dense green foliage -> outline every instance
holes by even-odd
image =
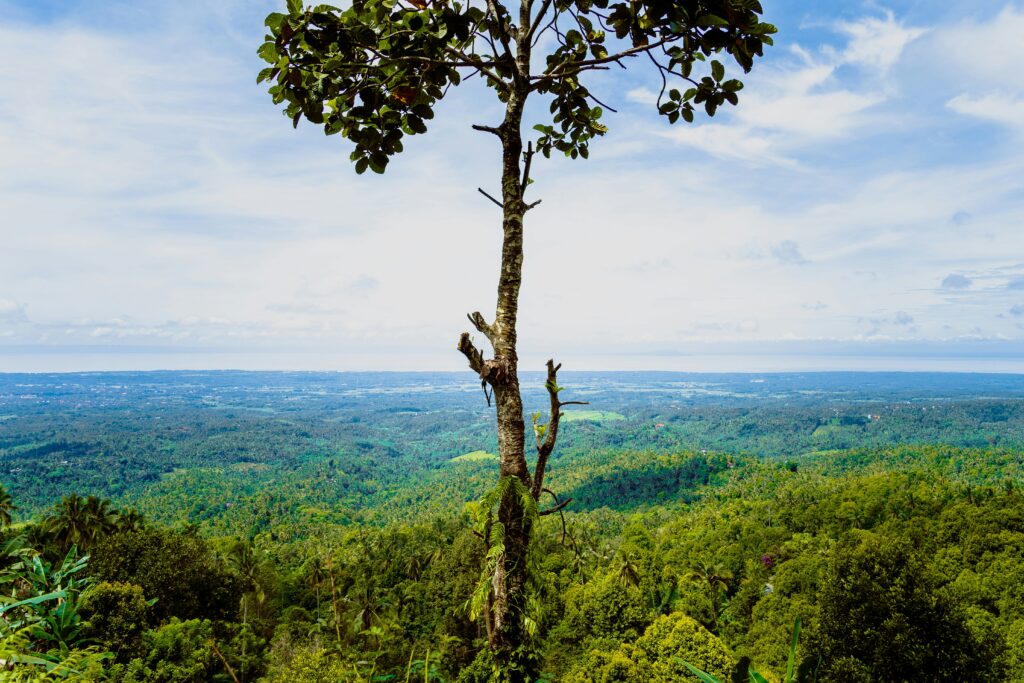
[[[1024,453],[916,447],[801,457],[787,464],[732,458],[720,478],[695,487],[685,496],[623,510],[600,509],[543,518],[538,544],[536,631],[530,646],[547,680],[581,682],[686,680],[688,662],[725,681],[747,669],[784,673],[793,621],[803,620],[797,681],[1022,680],[1018,649],[1024,630],[1024,493],[1019,489]],[[267,531],[248,541],[213,539],[155,526],[129,532],[113,528],[97,537],[91,557],[60,556],[61,538],[51,518],[9,531],[3,580],[22,601],[4,608],[8,638],[28,638],[24,654],[57,663],[106,654],[104,680],[127,682],[233,680],[303,681],[340,680],[481,680],[482,625],[471,620],[468,606],[485,557],[469,515],[376,527],[343,524],[321,528],[307,539],[277,540]],[[682,462],[701,459],[710,470],[718,456],[687,456]]]
[[[293,533],[303,535],[320,523],[414,521],[426,516],[455,514],[494,485],[492,462],[453,459],[479,450],[496,453],[493,422],[478,385],[460,374],[219,373],[123,373],[83,375],[0,375],[0,477],[19,509],[0,508],[24,520],[39,515],[69,494],[94,494],[168,525],[185,520],[215,534]],[[624,509],[677,495],[673,477],[704,477],[681,462],[680,452],[701,451],[785,458],[830,450],[878,448],[917,443],[982,448],[1024,448],[1024,381],[999,375],[906,375],[827,373],[812,375],[691,375],[675,373],[565,373],[561,381],[602,411],[580,411],[581,415],[613,413],[627,419],[567,420],[549,468],[557,492],[575,497],[575,509],[610,506]],[[545,408],[547,400],[541,376],[523,375],[526,412]]]
[[[1015,445],[1022,411],[1017,398],[943,400],[941,414],[965,425],[959,443],[990,433],[976,448],[941,445],[872,445],[871,431],[887,421],[896,444],[915,429],[930,435],[935,398],[911,404],[890,400],[891,413],[841,403],[710,405],[690,407],[689,427],[712,419],[751,439],[735,451],[690,450],[664,410],[655,427],[636,397],[609,404],[627,420],[573,423],[565,431],[573,446],[554,460],[553,483],[574,501],[563,513],[541,517],[533,556],[530,655],[546,681],[601,682],[693,681],[687,662],[724,681],[746,680],[749,669],[778,682],[786,671],[794,621],[803,624],[794,664],[797,681],[1024,681],[1024,450]],[[281,428],[282,418],[227,417],[215,408],[139,416],[135,431],[128,415],[79,429],[79,439],[144,443],[146,427],[168,421],[172,433],[191,423],[195,465],[114,499],[67,494],[43,508],[20,494],[31,485],[12,483],[13,497],[0,496],[15,517],[0,536],[0,656],[14,666],[0,680],[185,681],[484,681],[491,669],[482,622],[472,619],[472,599],[487,561],[473,501],[486,492],[494,463],[484,457],[448,462],[456,455],[488,447],[464,434],[448,452],[417,468],[401,449],[428,451],[448,435],[443,411],[402,438],[398,425],[418,423],[423,413],[398,415],[385,400],[376,411],[351,407],[343,425],[388,431],[393,457],[340,446],[278,458],[270,453],[290,440],[245,443]],[[795,448],[780,458],[757,448],[764,433],[740,426],[756,416],[779,423],[838,410],[839,434],[860,434],[869,448]],[[18,439],[10,423],[46,424],[55,439],[64,414],[40,412],[5,422],[8,441]],[[348,498],[321,490],[349,466],[363,491]],[[266,451],[245,470],[216,464]],[[195,511],[220,499],[234,504],[204,517]],[[24,455],[7,450],[7,462],[20,468]],[[238,446],[199,456],[216,442]],[[239,430],[202,432],[220,421]],[[300,429],[330,424],[322,414]],[[139,468],[158,462],[142,451]],[[90,464],[75,466],[87,480]],[[155,513],[142,518],[130,505]],[[297,434],[304,420],[291,415]],[[883,415],[860,422],[855,415]],[[339,427],[339,440],[354,438]]]

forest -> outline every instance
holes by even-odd
[[[220,375],[185,377],[173,374],[42,378],[4,377],[1,428],[4,494],[0,496],[3,680],[156,682],[487,681],[492,669],[476,599],[487,565],[482,501],[494,483],[493,448],[483,398],[451,377]],[[552,471],[553,494],[571,503],[539,520],[531,554],[526,653],[538,681],[581,683],[701,680],[694,669],[718,681],[1024,681],[1024,414],[1018,378],[940,377],[908,379],[809,375],[801,377],[580,377],[571,390],[588,397],[594,410],[568,422]]]

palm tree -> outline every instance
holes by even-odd
[[[352,623],[360,633],[369,631],[374,624],[383,624],[385,612],[388,606],[386,602],[381,599],[375,586],[365,581],[361,581],[346,593],[346,601],[350,603],[353,616]]]
[[[641,580],[638,567],[634,560],[626,553],[620,552],[618,555],[619,560],[618,573],[620,583],[624,586],[639,586]]]
[[[146,527],[146,521],[144,516],[135,509],[130,509],[119,514],[117,520],[117,531],[122,532],[134,532],[142,530]]]
[[[91,541],[97,540],[117,529],[118,515],[112,506],[110,500],[90,495],[86,500],[85,509],[88,516],[91,529]]]
[[[112,508],[109,500],[90,495],[87,499],[74,494],[64,497],[47,519],[46,523],[57,545],[66,553],[73,545],[85,550],[116,528],[116,512]]]
[[[253,599],[257,608],[257,618],[260,614],[260,608],[266,597],[260,574],[261,564],[258,559],[254,545],[251,539],[238,540],[232,545],[227,558],[229,565],[239,573],[246,585],[246,591],[242,598],[243,618],[243,624],[247,622],[248,604]]]
[[[319,619],[321,603],[320,594],[320,589],[327,577],[328,570],[323,558],[319,555],[315,555],[306,561],[305,570],[305,577],[309,587],[313,588],[316,598],[316,613]]]
[[[261,565],[253,542],[250,538],[245,540],[238,539],[232,546],[227,556],[228,564],[240,574],[246,585],[246,590],[241,599],[243,626],[247,624],[248,608],[250,601],[255,602],[257,619],[261,618],[261,605],[266,601],[266,594],[263,587],[260,573]],[[242,657],[244,661],[246,654],[246,642],[243,638],[242,645]]]
[[[91,533],[88,516],[85,510],[86,500],[74,493],[63,498],[55,507],[54,512],[46,519],[46,523],[51,532],[54,541],[62,550],[66,551],[72,546],[76,545],[80,547],[84,546]]]
[[[0,528],[5,528],[11,524],[13,518],[11,513],[17,509],[13,504],[13,499],[4,487],[0,484]]]
[[[719,591],[723,589],[728,590],[729,585],[733,578],[733,573],[720,563],[712,564],[699,559],[685,577],[688,579],[704,585],[708,588],[712,612],[712,631],[717,633],[721,602],[721,595]]]

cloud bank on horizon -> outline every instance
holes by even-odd
[[[937,7],[905,1],[814,3],[765,0],[767,19],[780,27],[776,46],[747,78],[739,106],[691,126],[668,127],[651,106],[657,75],[645,68],[594,78],[594,93],[620,111],[607,115],[611,133],[594,144],[590,161],[544,160],[535,167],[534,195],[546,200],[530,217],[521,311],[524,366],[555,354],[575,366],[701,369],[701,353],[835,353],[840,357],[956,355],[964,369],[995,350],[1012,363],[1024,360],[1024,22],[1024,3],[956,0]],[[0,2],[0,143],[0,370],[71,369],[83,354],[103,354],[96,367],[265,367],[363,369],[460,369],[454,343],[470,310],[491,310],[499,249],[496,209],[475,191],[499,173],[493,141],[468,127],[500,117],[488,91],[461,87],[442,105],[429,135],[414,138],[384,177],[355,176],[344,143],[303,125],[295,132],[255,81],[263,17],[279,4],[271,1]]]

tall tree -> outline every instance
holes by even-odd
[[[502,487],[495,528],[502,531],[499,549],[486,614],[491,649],[504,670],[516,672],[515,651],[524,640],[528,554],[537,501],[545,490],[545,467],[556,443],[562,406],[555,362],[546,364],[550,411],[547,423],[536,425],[536,457],[532,471],[526,459],[525,423],[519,382],[516,327],[523,260],[524,216],[540,202],[527,200],[534,154],[557,151],[573,158],[588,156],[590,142],[607,131],[601,120],[604,109],[584,82],[597,72],[640,62],[651,66],[662,83],[656,107],[671,123],[692,121],[699,105],[711,116],[722,103],[736,104],[743,83],[726,75],[726,64],[711,57],[727,53],[745,73],[770,42],[775,27],[762,22],[759,0],[520,0],[517,7],[498,0],[356,0],[343,8],[322,4],[306,8],[301,0],[287,0],[286,12],[268,15],[269,34],[257,53],[270,64],[258,75],[295,125],[304,118],[352,141],[355,171],[383,173],[391,157],[402,151],[404,136],[425,133],[437,102],[468,76],[478,76],[505,106],[502,121],[473,125],[474,129],[494,136],[501,146],[500,198],[490,198],[501,208],[503,237],[495,313],[491,323],[478,311],[468,316],[475,330],[489,341],[494,353],[489,359],[466,332],[456,345],[495,400],[501,479],[516,482]],[[528,100],[539,97],[549,101],[548,113],[531,127],[538,135],[524,142],[524,119]],[[507,678],[522,679],[526,674],[510,673]]]
[[[17,509],[9,492],[0,484],[0,529],[10,525],[13,519],[12,513]]]

